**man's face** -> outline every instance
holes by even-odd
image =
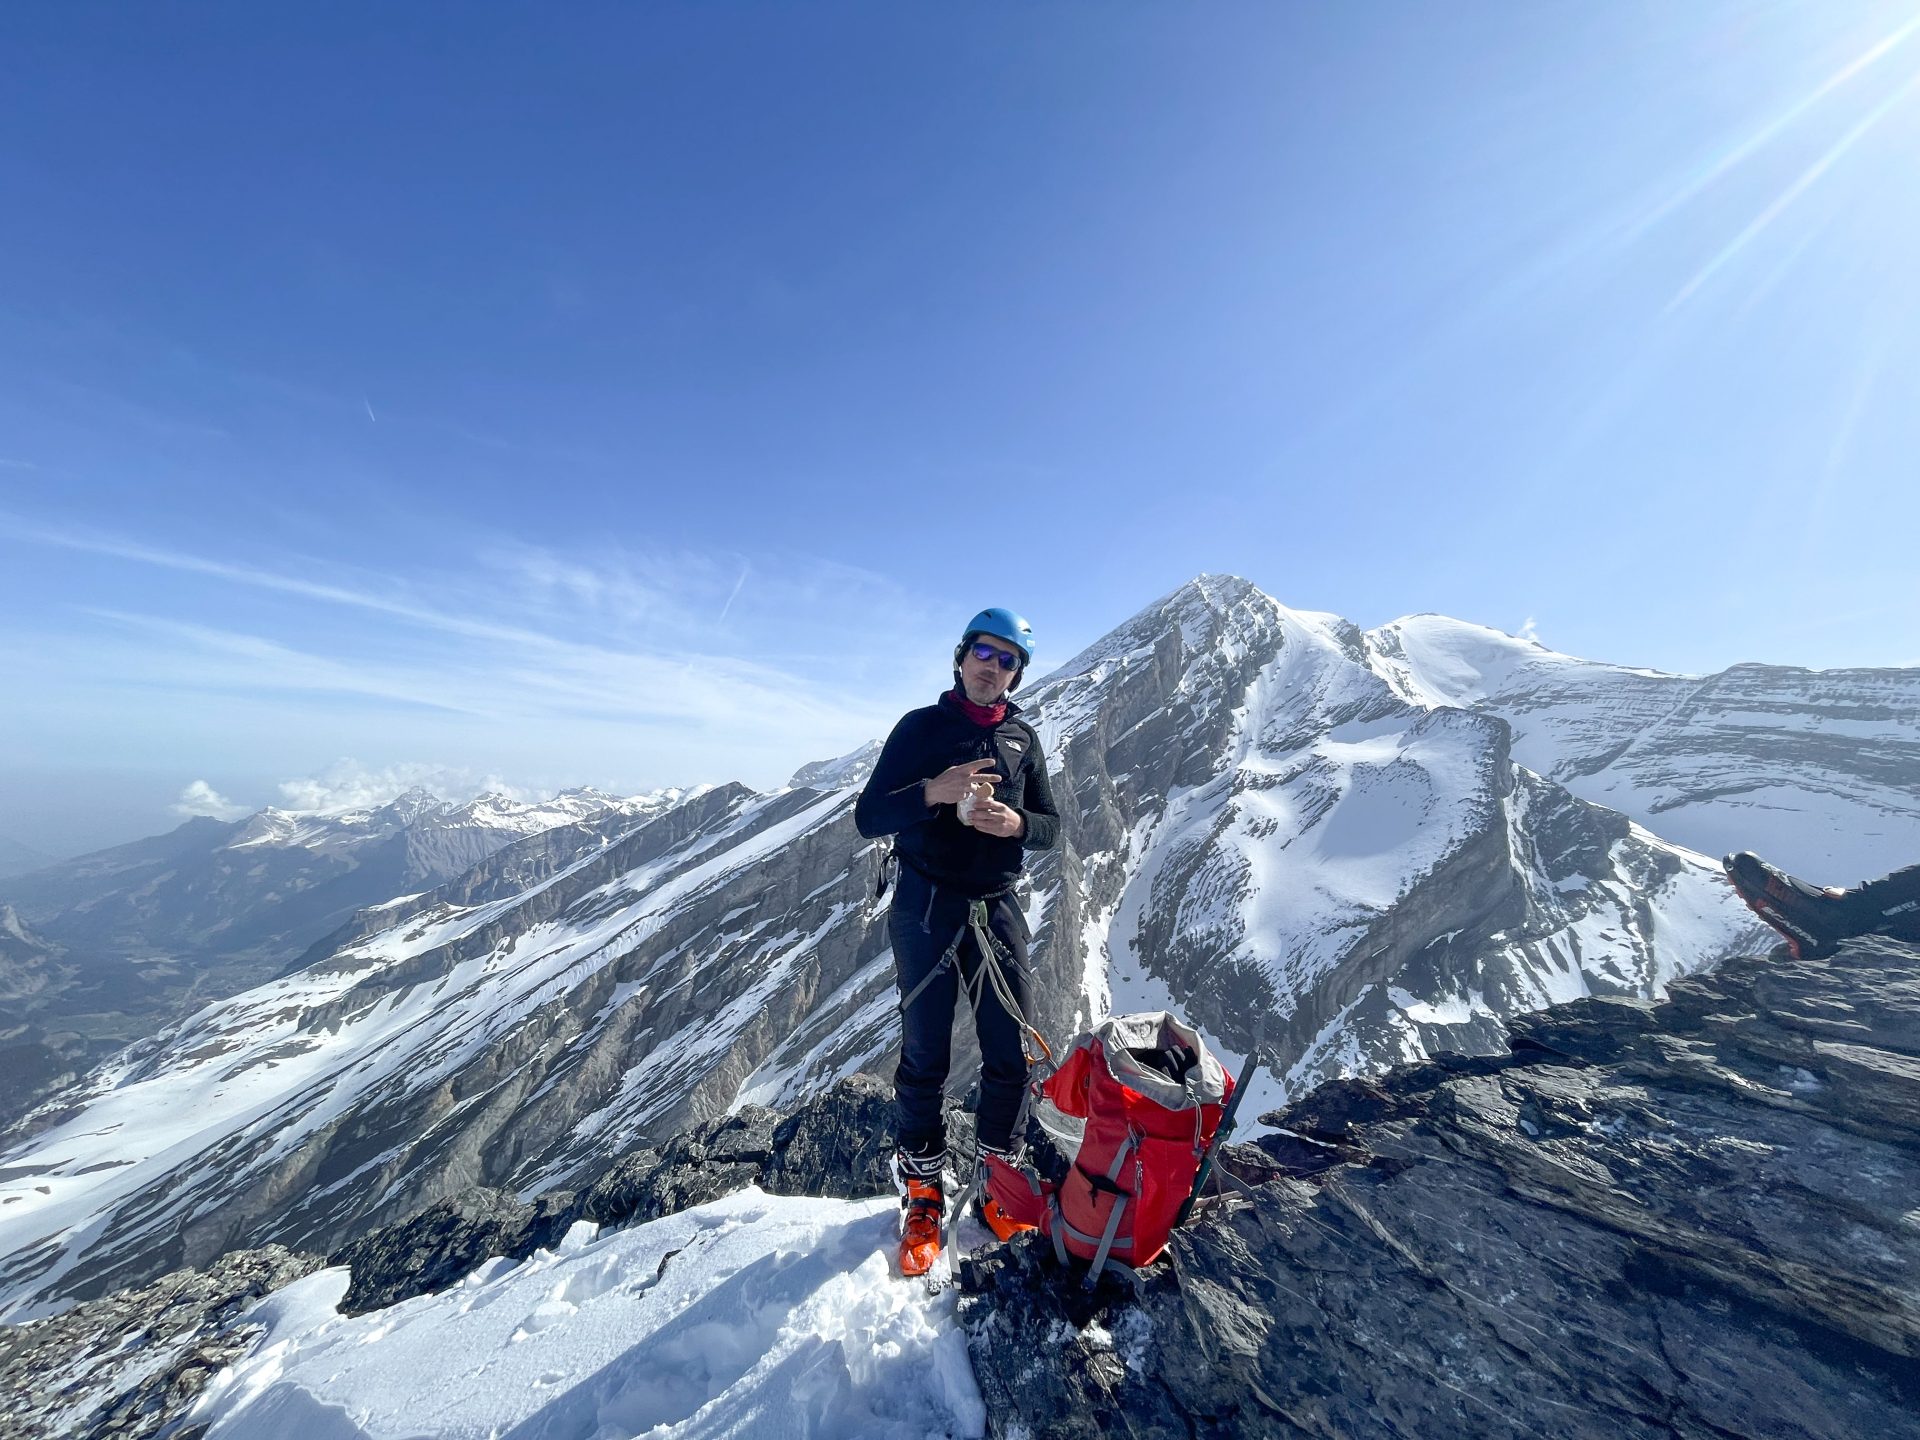
[[[1003,669],[997,658],[980,659],[972,647],[977,643],[984,643],[999,651],[1018,655],[1018,646],[1003,637],[983,634],[968,643],[960,666],[962,685],[967,698],[976,704],[986,705],[995,703],[1002,698],[1019,671]]]

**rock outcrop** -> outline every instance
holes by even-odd
[[[1271,1180],[1209,1203],[1156,1267],[1093,1295],[1056,1269],[1046,1246],[1023,1243],[968,1268],[963,1314],[996,1436],[1266,1436],[1845,1437],[1920,1437],[1920,976],[1920,947],[1875,937],[1852,943],[1829,963],[1744,959],[1674,985],[1667,1003],[1591,998],[1513,1022],[1508,1055],[1430,1059],[1370,1081],[1332,1082],[1274,1117],[1258,1145]]]
[[[1857,1437],[1920,1438],[1920,944],[1870,937],[1823,963],[1794,962],[1782,951],[1676,983],[1667,1002],[1589,998],[1513,1022],[1504,1055],[1436,1057],[1366,1080],[1333,1081],[1268,1120],[1275,1132],[1223,1150],[1222,1166],[1241,1182],[1205,1204],[1153,1268],[1109,1276],[1093,1292],[1030,1239],[964,1263],[961,1316],[995,1436],[1368,1437]],[[370,1310],[451,1285],[492,1256],[524,1257],[583,1219],[609,1225],[655,1218],[755,1183],[775,1193],[859,1196],[884,1192],[888,1086],[858,1074],[789,1114],[748,1106],[627,1158],[581,1189],[522,1202],[497,1191],[470,1192],[367,1235],[330,1257],[354,1268],[346,1310]],[[246,1304],[322,1263],[278,1249],[245,1252],[28,1326],[0,1328],[0,1384],[10,1398],[0,1436],[191,1437],[180,1423],[207,1380],[251,1342]]]
[[[145,1440],[165,1432],[186,1414],[208,1382],[250,1346],[260,1327],[246,1323],[245,1312],[255,1300],[319,1268],[322,1259],[272,1246],[228,1255],[206,1271],[180,1270],[151,1284],[93,1301],[31,1326],[0,1326],[0,1440]],[[172,1429],[169,1440],[193,1440],[193,1434]]]
[[[556,1243],[575,1222],[612,1226],[661,1218],[754,1185],[776,1194],[854,1198],[884,1193],[891,1188],[887,1167],[891,1126],[891,1086],[870,1075],[854,1075],[788,1116],[757,1106],[698,1126],[657,1149],[631,1154],[581,1192],[559,1192],[521,1203],[503,1191],[483,1189],[436,1203],[406,1220],[383,1227],[337,1250],[328,1263],[351,1266],[352,1281],[340,1307],[347,1314],[362,1313],[450,1286],[491,1257],[521,1258]],[[971,1119],[955,1114],[952,1121],[964,1134]]]
[[[207,1007],[63,1092],[0,1157],[0,1315],[19,1320],[269,1241],[321,1253],[480,1185],[524,1195],[587,1187],[619,1158],[751,1105],[790,1110],[855,1071],[886,1071],[899,1036],[885,902],[874,893],[874,851],[851,821],[861,754],[808,772],[817,783],[762,796],[728,785],[688,799],[607,844],[576,846],[563,829],[496,853],[443,886],[370,908],[297,972]],[[1032,921],[1032,1019],[1056,1039],[1113,1010],[1181,1009],[1226,1050],[1264,1055],[1272,1094],[1302,1095],[1328,1075],[1373,1072],[1429,1053],[1503,1048],[1506,1018],[1586,994],[1645,996],[1748,945],[1757,926],[1708,861],[1526,769],[1513,750],[1514,721],[1434,702],[1391,681],[1361,630],[1335,616],[1287,609],[1242,580],[1209,575],[1183,587],[1024,692],[1043,735],[1065,821],[1061,847],[1036,854],[1020,897]],[[1838,765],[1849,732],[1835,730],[1822,753]],[[970,1035],[956,1046],[956,1074],[973,1062]]]

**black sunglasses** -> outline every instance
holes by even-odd
[[[1022,661],[1017,653],[1000,650],[993,646],[982,642],[976,642],[971,647],[971,652],[975,658],[983,662],[991,660],[996,661],[1001,669],[1012,671],[1020,669]]]

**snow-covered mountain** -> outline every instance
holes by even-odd
[[[681,799],[679,790],[623,799],[583,788],[529,804],[491,793],[463,803],[446,801],[418,788],[379,806],[317,813],[266,808],[238,822],[191,819],[172,832],[73,859],[0,884],[0,896],[50,939],[88,957],[177,961],[273,950],[285,960],[365,906],[448,881],[517,839],[561,826],[642,820]]]
[[[445,883],[516,840],[545,832],[572,854],[599,846],[684,797],[677,789],[622,799],[583,788],[530,804],[493,794],[455,803],[415,789],[382,806],[319,813],[266,809],[235,823],[196,818],[170,832],[0,881],[0,900],[57,961],[38,964],[33,987],[14,996],[12,1050],[0,1054],[0,1079],[8,1073],[61,1075],[76,1055],[100,1060],[209,1001],[231,995],[295,967],[303,955],[361,909]],[[0,1092],[0,1123],[18,1115],[40,1092],[23,1081]]]
[[[1708,855],[1751,848],[1825,884],[1852,885],[1920,857],[1920,687],[1911,669],[1829,670],[1744,664],[1707,676],[1682,676],[1579,660],[1512,636],[1439,616],[1422,614],[1368,632],[1364,640],[1374,668],[1414,703],[1457,706],[1500,717],[1511,727],[1514,759],[1583,799],[1618,810],[1673,841]]]
[[[550,1440],[917,1440],[932,1436],[1102,1440],[1111,1435],[1398,1439],[1411,1435],[1666,1440],[1674,1436],[1920,1440],[1912,1377],[1920,1342],[1920,1235],[1910,1212],[1920,1176],[1920,1081],[1909,1062],[1920,1017],[1914,945],[1872,936],[1819,963],[1750,955],[1674,984],[1666,1003],[1591,998],[1518,1019],[1500,1054],[1447,1057],[1317,1089],[1276,1117],[1274,1131],[1217,1152],[1234,1185],[1203,1200],[1160,1262],[1089,1290],[1038,1235],[1001,1246],[970,1217],[957,1221],[936,1289],[892,1273],[895,1218],[885,1162],[886,1083],[857,1075],[787,1115],[748,1106],[611,1167],[584,1190],[524,1201],[469,1189],[327,1256],[247,1249],[26,1326],[0,1326],[0,1431],[19,1440],[334,1437],[356,1440],[506,1436]]]
[[[0,1159],[0,1313],[18,1318],[264,1240],[321,1250],[478,1182],[533,1195],[599,1173],[612,1157],[749,1101],[787,1105],[858,1069],[885,1069],[898,1034],[884,914],[850,809],[869,754],[857,752],[772,796],[728,786],[685,799],[608,844],[569,855],[538,835],[505,847],[442,887],[368,909],[304,969],[212,1006],[99,1071]],[[1063,1037],[1100,1011],[1173,1003],[1231,1051],[1261,1046],[1270,1064],[1257,1106],[1338,1072],[1374,1069],[1431,1051],[1502,1044],[1498,1018],[1583,994],[1646,994],[1737,949],[1756,929],[1704,859],[1628,814],[1597,806],[1515,762],[1512,725],[1498,713],[1441,703],[1373,636],[1332,615],[1289,610],[1237,578],[1202,577],[1109,634],[1025,696],[1044,736],[1066,819],[1064,846],[1037,857],[1028,888],[1039,1024]],[[1874,744],[1835,735],[1824,753],[1835,774],[1879,774]],[[1813,792],[1805,816],[1809,833],[1840,822]],[[1772,743],[1759,726],[1726,727],[1729,745]],[[1891,673],[1911,702],[1920,673]]]

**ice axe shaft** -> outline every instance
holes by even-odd
[[[1193,1185],[1173,1223],[1177,1227],[1185,1224],[1210,1175],[1216,1151],[1233,1129],[1237,1113],[1259,1064],[1260,1048],[1257,1044],[1247,1058],[1222,1115],[1220,1123],[1203,1153]]]

